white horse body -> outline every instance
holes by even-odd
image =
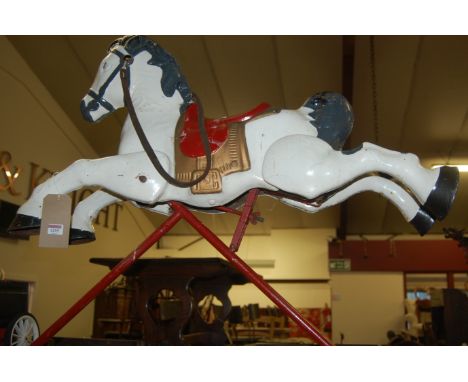
[[[168,184],[166,189],[159,201],[165,202],[172,200],[182,201],[196,207],[206,208],[223,205],[227,204],[248,190],[254,188],[261,188],[271,190],[279,190],[278,186],[273,183],[268,182],[268,177],[265,178],[263,168],[265,156],[276,141],[292,134],[315,139],[317,132],[300,111],[290,110],[282,110],[280,113],[268,116],[246,123],[245,131],[246,137],[246,141],[251,163],[251,168],[246,171],[234,173],[223,178],[223,192],[214,194],[192,194],[190,188],[181,188]]]
[[[423,168],[414,154],[403,154],[366,143],[356,150],[344,152],[332,147],[335,141],[328,130],[317,130],[320,122],[313,117],[326,106],[316,104],[313,96],[297,110],[284,110],[256,118],[245,123],[245,133],[251,169],[223,176],[222,192],[206,194],[193,194],[190,188],[181,188],[168,183],[155,169],[136,134],[131,119],[127,118],[122,131],[118,155],[95,160],[79,160],[35,189],[31,197],[18,211],[19,220],[11,225],[12,231],[34,233],[41,218],[43,198],[48,194],[64,194],[85,186],[98,186],[103,188],[79,203],[73,214],[72,231],[87,234],[88,241],[94,238],[92,222],[103,207],[121,200],[130,200],[155,212],[169,214],[168,201],[176,200],[193,207],[211,208],[228,204],[250,189],[255,188],[292,194],[278,199],[291,206],[309,212],[314,212],[338,203],[359,192],[366,191],[378,192],[395,204],[407,221],[412,222],[421,234],[426,233],[435,220],[444,218],[453,201],[458,183],[458,174],[446,168],[431,170]],[[115,78],[128,56],[132,54],[129,90],[135,111],[146,135],[163,167],[170,175],[174,177],[174,163],[175,127],[181,115],[181,107],[190,102],[191,93],[187,90],[182,76],[166,63],[173,59],[162,51],[164,61],[140,47],[149,45],[147,40],[140,40],[139,51],[131,52],[128,44],[116,43],[103,61],[89,93],[82,101],[82,112],[87,120],[95,122],[123,105],[122,84]],[[334,98],[323,95],[320,102],[332,104]],[[326,198],[320,203],[307,202],[326,194]],[[404,184],[411,191],[411,195],[392,179]],[[391,179],[378,176],[379,172],[387,174]],[[303,197],[301,201],[293,200],[293,196]],[[340,138],[346,139],[348,132]]]

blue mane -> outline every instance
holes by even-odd
[[[330,92],[321,92],[311,97],[305,102],[304,106],[314,110],[308,115],[312,118],[311,124],[317,128],[318,137],[328,143],[336,150],[341,150],[345,142],[352,131],[354,120],[353,112],[351,106],[348,102],[345,97],[338,93]]]
[[[146,63],[160,67],[162,70],[161,87],[165,96],[172,97],[177,89],[180,93],[184,102],[181,108],[182,112],[193,100],[193,96],[190,88],[175,59],[158,44],[154,42],[145,36],[125,36],[114,41],[109,48],[110,50],[117,45],[124,47],[128,53],[134,56],[143,51],[146,51],[151,54],[151,59]]]

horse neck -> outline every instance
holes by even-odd
[[[154,87],[152,87],[148,82],[135,88],[131,95],[133,104],[135,109],[138,113],[162,113],[170,115],[176,114],[180,114],[181,97],[177,91],[175,93],[172,97],[161,96],[162,92],[154,91]]]
[[[136,113],[144,130],[146,131],[153,130],[151,131],[157,130],[159,133],[164,135],[173,134],[175,127],[180,116],[180,105],[176,102],[157,102],[157,99],[147,96],[147,91],[140,93],[136,92],[132,95],[132,99]]]
[[[162,112],[169,115],[178,114],[180,109],[180,105],[184,102],[180,93],[176,90],[173,95],[169,97],[164,94],[161,82],[163,73],[161,68],[156,66],[147,64],[150,56],[143,52],[140,58],[131,66],[130,79],[130,84],[132,96],[132,100],[136,111],[141,112]]]
[[[170,106],[167,102],[161,103],[156,102],[150,97],[145,97],[146,91],[141,93],[135,92],[132,96],[132,100],[139,121],[148,139],[153,142],[153,141],[157,142],[158,149],[167,152],[168,148],[172,147],[172,143],[175,131],[175,128],[180,115],[179,106]],[[130,118],[127,118],[126,124],[129,124],[127,128],[130,128],[131,124]],[[134,130],[132,126],[130,130]]]
[[[175,128],[180,116],[180,110],[183,103],[183,98],[177,89],[171,97],[167,97],[162,90],[161,83],[162,73],[161,68],[147,64],[150,57],[144,53],[140,59],[135,61],[131,68],[130,81],[132,101],[137,115],[143,128],[149,139],[157,139],[160,141],[172,142],[174,136]]]

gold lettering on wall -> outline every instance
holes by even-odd
[[[119,210],[123,210],[123,205],[121,204],[114,204],[113,207],[115,208],[114,217],[113,230],[116,231],[118,230],[118,222]]]
[[[3,176],[3,183],[4,184],[0,183],[0,192],[5,190],[9,192],[9,193],[14,196],[22,194],[14,189],[14,183],[18,178],[21,172],[21,168],[17,166],[13,167],[8,166],[12,158],[11,154],[7,151],[0,151],[0,166],[1,172]]]

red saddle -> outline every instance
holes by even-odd
[[[216,152],[220,148],[227,138],[229,124],[235,122],[244,122],[266,111],[271,106],[267,103],[262,103],[253,109],[245,113],[235,116],[216,119],[211,119],[205,118],[205,126],[212,153]],[[187,109],[185,113],[182,132],[180,134],[179,141],[181,152],[186,156],[194,158],[204,156],[205,154],[201,140],[198,125],[198,113],[197,106],[194,102]]]

